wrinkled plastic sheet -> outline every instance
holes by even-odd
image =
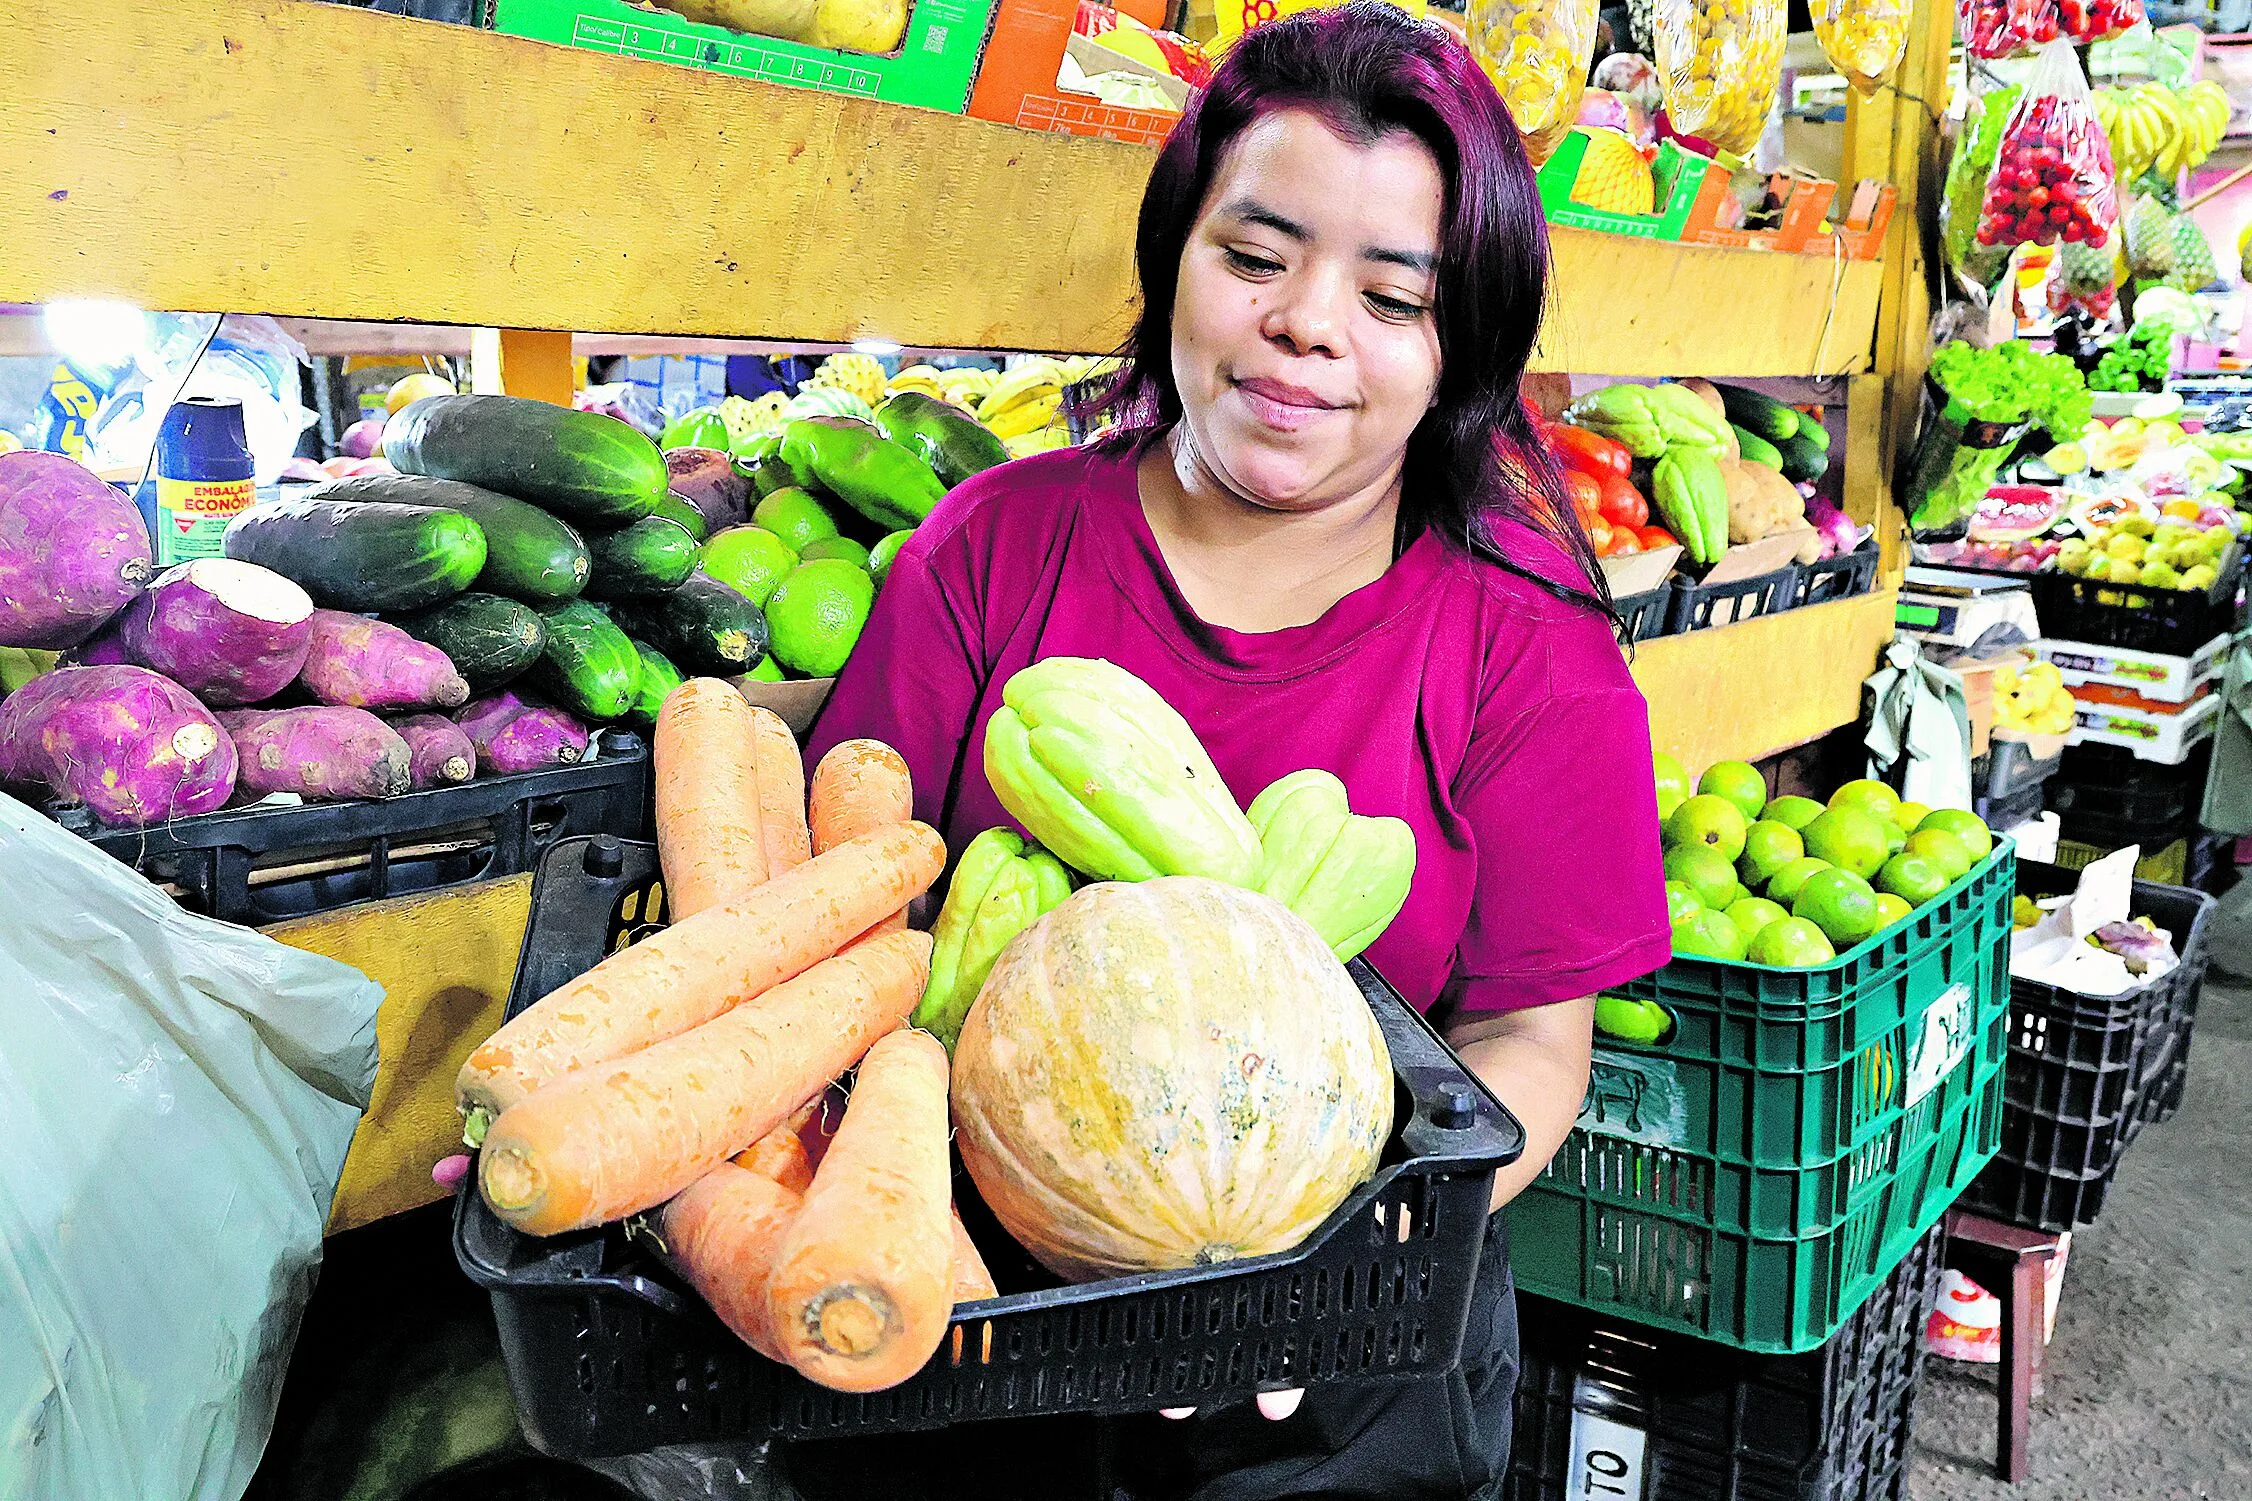
[[[343,1158],[374,1077],[379,986],[350,967],[182,910],[139,875],[10,798],[0,797],[0,1493],[10,1501],[238,1501],[265,1443]]]

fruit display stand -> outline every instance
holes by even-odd
[[[490,355],[512,393],[568,401],[573,335],[843,343],[872,338],[927,349],[1097,351],[1116,347],[1132,316],[1132,228],[1153,155],[1147,147],[1049,133],[298,0],[94,0],[18,18],[17,50],[42,59],[0,99],[0,145],[14,165],[9,234],[0,243],[0,303],[114,296],[147,308],[454,326]],[[1876,592],[1636,646],[1632,669],[1650,704],[1654,739],[1697,761],[1769,755],[1851,723],[1890,628],[1901,553],[1888,479],[1914,420],[1927,314],[1916,224],[1935,141],[1920,106],[1945,70],[1949,13],[1926,3],[1897,90],[1850,104],[1843,181],[1873,178],[1901,185],[1879,259],[1682,246],[1567,227],[1554,231],[1551,311],[1535,366],[1614,375],[1821,378],[1818,398],[1844,411],[1846,510],[1877,529],[1881,560]],[[443,1086],[461,1052],[497,1021],[527,909],[519,880],[352,908],[280,930],[287,940],[351,955],[388,984],[377,1104],[361,1127],[389,1176],[339,1195],[339,1224],[437,1197],[427,1165],[450,1147],[453,1120],[414,1092]]]

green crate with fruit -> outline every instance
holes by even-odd
[[[1807,1349],[1843,1322],[1913,1240],[1934,1221],[1994,1151],[2008,1012],[2007,940],[2015,851],[1968,814],[1916,808],[1876,782],[1850,782],[1825,805],[1803,797],[1770,798],[1757,770],[1738,762],[1711,767],[1695,786],[1664,756],[1658,765],[1677,956],[1665,968],[1597,1001],[1597,1050],[1581,1121],[1547,1170],[1513,1208],[1524,1287],[1756,1350]]]

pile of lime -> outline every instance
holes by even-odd
[[[774,490],[759,501],[748,523],[723,529],[703,544],[699,561],[705,573],[743,594],[766,613],[770,634],[770,654],[749,675],[764,680],[829,677],[840,671],[859,639],[877,590],[910,532],[902,531],[883,536],[871,547],[841,534],[835,519],[813,493],[787,487]]]

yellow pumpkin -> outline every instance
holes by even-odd
[[[1201,877],[1167,877],[1134,884],[1104,883],[1084,888],[1017,937],[1003,953],[970,1011],[955,1051],[952,1096],[960,1153],[984,1200],[1008,1231],[1049,1269],[1072,1281],[1208,1264],[1295,1247],[1372,1174],[1391,1129],[1394,1084],[1382,1032],[1359,989],[1309,924],[1269,897]]]

